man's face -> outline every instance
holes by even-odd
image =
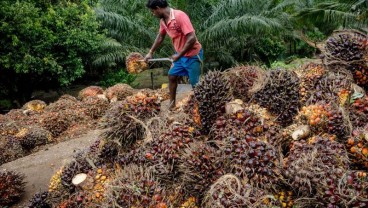
[[[157,7],[156,9],[150,9],[152,14],[156,17],[161,18],[163,18],[164,17],[162,13],[161,8]]]

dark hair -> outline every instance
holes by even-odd
[[[157,7],[164,8],[168,7],[168,2],[165,0],[148,0],[147,5],[146,3],[146,7],[150,8],[151,9],[156,9]]]

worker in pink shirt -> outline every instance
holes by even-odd
[[[167,34],[172,39],[172,43],[175,49],[176,53],[172,56],[173,62],[168,74],[170,97],[170,109],[175,108],[176,92],[178,81],[178,76],[188,76],[190,83],[193,87],[198,83],[201,72],[201,65],[203,58],[203,52],[202,47],[196,36],[195,31],[187,14],[182,11],[170,8],[166,0],[148,0],[146,6],[151,10],[152,14],[160,19],[160,27],[159,32],[148,54],[146,55],[145,60],[151,59],[155,50],[160,46]]]

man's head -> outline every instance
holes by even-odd
[[[163,18],[164,17],[163,14],[164,10],[169,6],[167,1],[165,0],[148,0],[148,1],[146,5],[151,11],[153,15],[159,18]]]

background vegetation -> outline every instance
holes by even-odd
[[[146,0],[1,0],[0,5],[0,108],[8,108],[20,106],[31,97],[33,91],[39,89],[56,89],[95,77],[103,80],[102,84],[108,86],[120,81],[130,83],[135,79],[124,73],[124,58],[132,51],[147,53],[158,31],[158,22],[145,7]],[[275,61],[290,60],[300,57],[314,57],[318,51],[313,47],[315,43],[323,40],[336,29],[353,28],[368,32],[368,1],[364,0],[200,0],[168,0],[172,7],[180,9],[188,13],[196,30],[197,35],[204,48],[206,61],[211,70],[210,63],[218,68],[227,68],[240,63],[256,62],[263,65],[272,66]],[[156,56],[161,57],[168,57],[174,52],[168,37]]]

